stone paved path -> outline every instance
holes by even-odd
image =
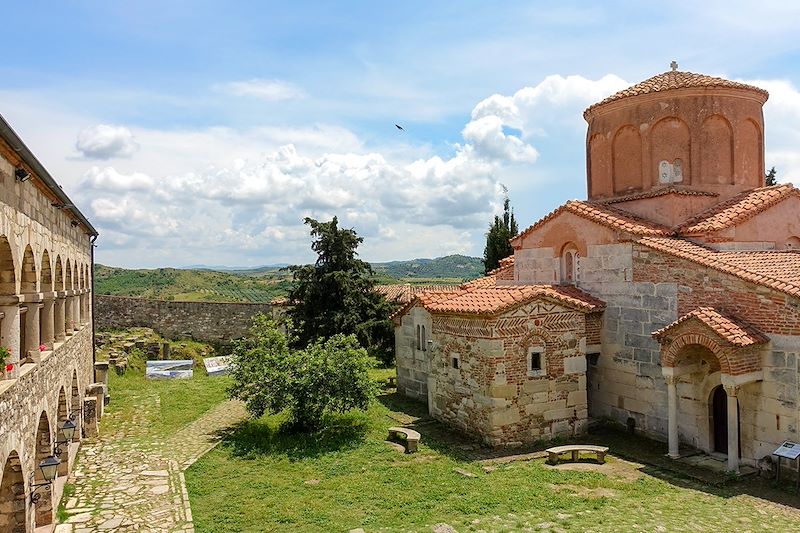
[[[66,509],[70,516],[68,520],[74,533],[131,532],[193,532],[192,517],[182,472],[217,443],[216,433],[248,416],[241,402],[225,401],[163,441],[148,439],[143,424],[146,410],[158,409],[158,395],[142,398],[141,408],[131,421],[103,425],[112,428],[93,441],[85,441],[79,453],[78,466],[71,475],[70,483],[76,484],[76,492],[67,502]],[[113,411],[108,413],[104,417],[114,417]],[[71,529],[63,526],[58,531]]]

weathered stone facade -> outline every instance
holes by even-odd
[[[54,512],[83,431],[83,411],[84,391],[93,381],[93,346],[91,290],[91,240],[98,234],[6,123],[0,119],[0,345],[11,352],[3,365],[0,386],[0,463],[3,467],[0,483],[0,531],[23,532],[54,523]],[[33,487],[45,482],[38,464],[52,454],[60,460],[54,484]],[[61,428],[71,419],[77,426],[72,442],[62,442]]]
[[[97,329],[141,327],[149,327],[165,337],[172,339],[189,338],[209,343],[226,344],[232,339],[245,337],[251,325],[252,317],[259,313],[271,315],[273,307],[269,304],[245,303],[190,302],[167,301],[128,297],[97,295],[95,299],[96,307],[96,325]]]
[[[669,443],[669,456],[680,457],[681,446],[727,455],[728,469],[737,472],[740,462],[753,465],[785,440],[800,441],[800,392],[798,385],[800,338],[800,192],[789,184],[764,187],[762,106],[767,97],[766,91],[727,80],[672,70],[624,90],[587,109],[587,201],[569,201],[512,239],[514,253],[495,274],[461,288],[461,295],[424,294],[398,314],[398,387],[409,395],[427,397],[431,413],[463,429],[489,436],[490,443],[526,440],[513,424],[531,426],[523,412],[541,412],[555,423],[535,435],[545,437],[564,433],[563,417],[575,396],[575,431],[580,431],[586,419],[577,406],[588,404],[589,416],[611,418]],[[537,312],[525,317],[518,327],[533,329],[538,319],[544,334],[559,340],[555,352],[582,362],[572,380],[548,370],[550,384],[534,380],[515,386],[526,378],[524,353],[514,350],[516,335],[496,328],[497,315],[483,305],[477,286],[494,288],[497,301],[515,299],[513,290],[574,287],[584,294],[577,299],[588,303],[590,296],[603,303],[594,311],[581,310],[582,325],[569,330],[567,339]],[[407,345],[420,311],[423,307],[432,317],[434,345],[460,351],[460,357],[495,379],[499,373],[490,365],[504,358],[505,383],[495,382],[485,390],[459,381],[451,368],[437,375],[437,352],[413,359]],[[463,328],[452,338],[439,334],[437,312],[452,316],[458,310],[471,312],[473,323],[488,323],[491,335],[483,335],[476,326]],[[580,348],[570,353],[563,343],[577,337]],[[566,398],[557,393],[577,382]],[[541,352],[549,357],[553,350],[547,341]],[[450,303],[460,298],[461,308]]]

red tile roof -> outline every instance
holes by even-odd
[[[522,304],[541,298],[550,300],[584,312],[592,312],[602,310],[605,306],[604,302],[572,286],[538,285],[521,285],[517,286],[473,287],[455,292],[443,293],[430,292],[421,294],[418,298],[423,307],[431,312],[438,313],[472,314],[479,315],[495,315]]]
[[[652,77],[618,92],[591,106],[584,111],[584,117],[587,118],[593,110],[600,106],[629,97],[685,88],[700,88],[719,87],[745,89],[763,93],[765,102],[769,92],[757,87],[712,76],[682,71],[668,71]]]
[[[718,231],[735,225],[753,217],[767,208],[791,196],[800,196],[800,191],[790,184],[781,184],[773,186],[759,188],[744,192],[701,213],[681,225],[677,230],[681,234],[690,235]]]
[[[670,185],[670,186],[657,187],[650,190],[619,196],[594,200],[599,203],[606,204],[610,204],[642,199],[652,198],[670,194],[674,194],[684,196],[706,196],[715,197],[720,195],[716,193],[691,189],[683,186]]]
[[[586,219],[614,229],[638,236],[668,236],[674,233],[667,227],[602,203],[575,200],[571,200],[558,208],[535,223],[511,240],[512,244],[518,243],[527,235],[536,230],[563,212],[569,212]]]
[[[652,333],[653,337],[659,339],[687,320],[696,319],[704,324],[728,342],[738,346],[746,346],[765,343],[769,341],[768,337],[749,324],[739,319],[726,316],[711,307],[700,307],[682,316],[667,326]]]
[[[388,300],[400,303],[406,303],[412,300],[416,295],[426,291],[453,291],[459,289],[459,285],[423,285],[398,284],[394,285],[376,285],[375,290],[383,294]]]
[[[719,252],[686,240],[674,238],[654,238],[646,237],[636,241],[646,247],[689,260],[694,262],[737,277],[741,279],[777,290],[800,298],[800,253],[793,251],[753,251]]]

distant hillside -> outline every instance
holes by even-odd
[[[483,275],[483,263],[481,258],[458,255],[451,255],[434,259],[416,259],[408,261],[397,261],[371,264],[376,273],[381,273],[400,280],[411,278],[430,278],[439,279],[443,278],[465,280],[471,280]]]
[[[264,302],[286,295],[290,285],[291,273],[276,270],[269,276],[259,277],[245,276],[233,273],[202,270],[178,269],[171,268],[130,270],[96,264],[95,269],[96,290],[98,294],[129,296],[168,300],[189,301]]]
[[[96,293],[102,294],[182,301],[263,302],[287,295],[291,285],[291,272],[275,267],[259,267],[251,269],[226,270],[161,268],[132,270],[96,264],[95,269]],[[458,283],[480,277],[483,273],[482,259],[459,255],[452,255],[435,259],[420,259],[371,264],[376,273],[376,282],[384,284],[399,283]]]

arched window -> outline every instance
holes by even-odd
[[[561,265],[561,284],[575,284],[578,277],[578,263],[579,255],[577,247],[574,243],[571,242],[564,245],[562,249],[560,261]]]

